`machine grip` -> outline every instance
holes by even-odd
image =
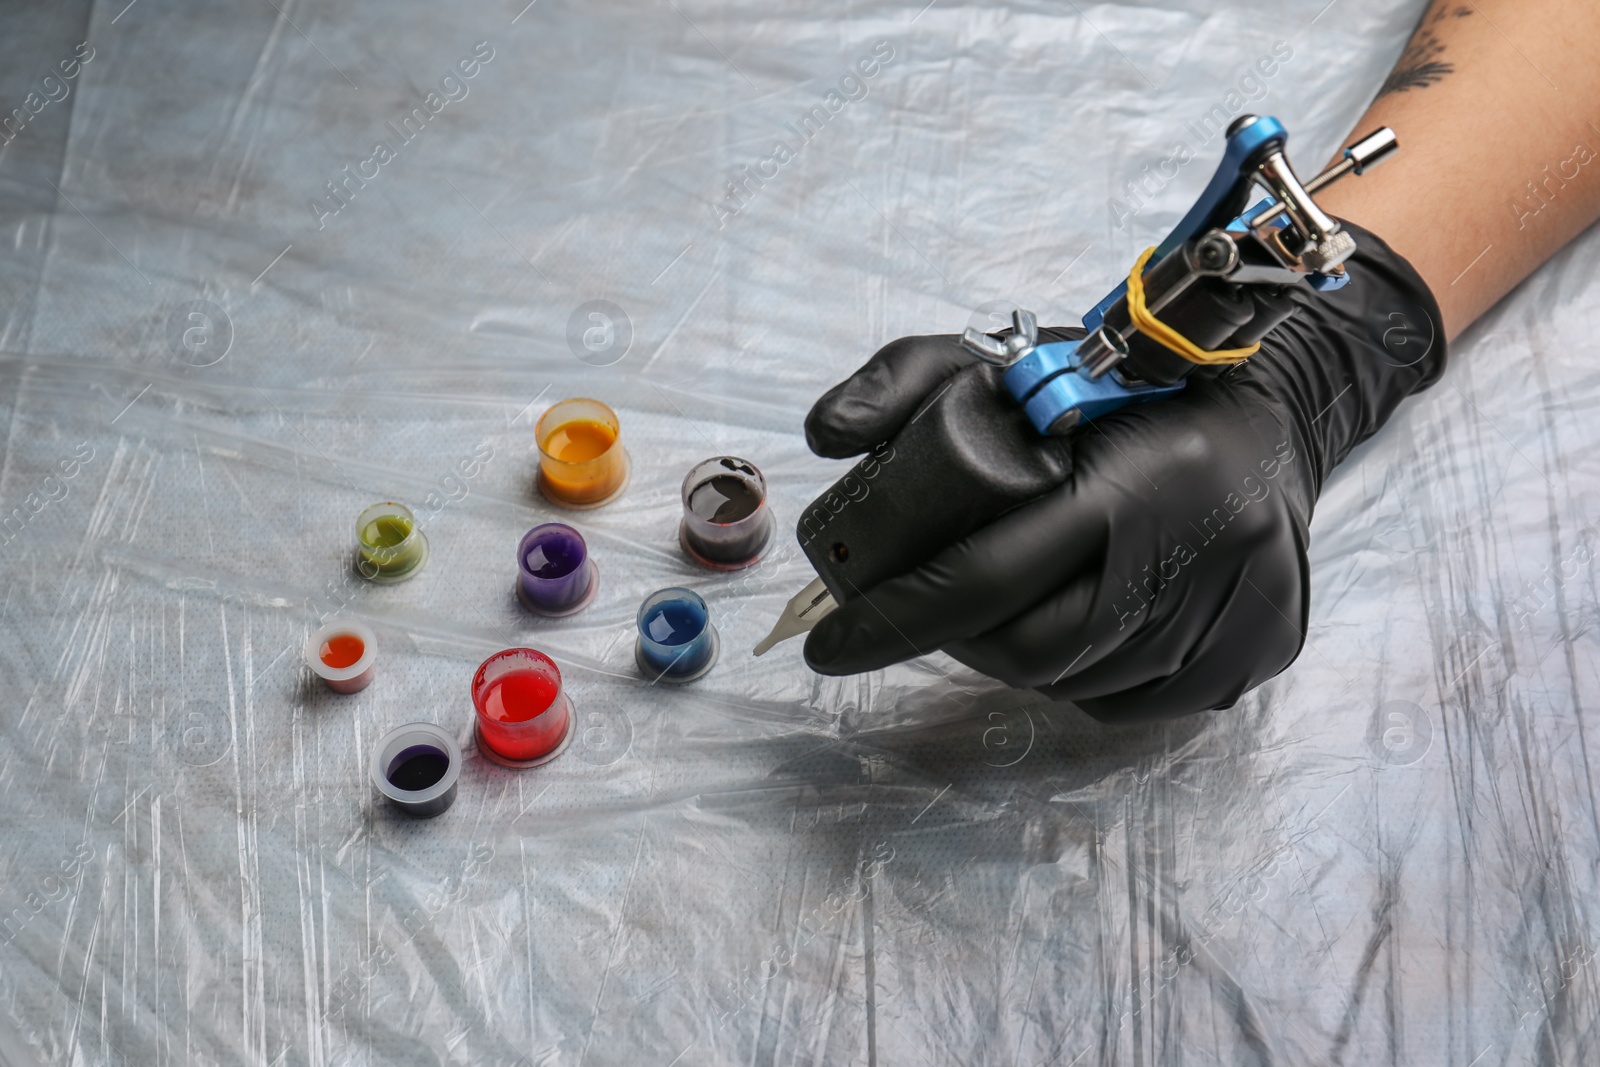
[[[1071,474],[1071,447],[1065,440],[1040,435],[1005,388],[998,368],[980,362],[957,371],[892,440],[879,446],[808,507],[796,525],[800,544],[826,586],[839,603],[857,597],[882,581],[913,570],[950,545],[1007,512],[1063,484]]]

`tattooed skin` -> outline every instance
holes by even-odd
[[[1472,7],[1459,5],[1453,0],[1432,0],[1417,28],[1396,65],[1382,86],[1379,96],[1415,89],[1427,88],[1455,71],[1454,65],[1443,59],[1444,47],[1435,29],[1447,19],[1469,17],[1473,12]]]

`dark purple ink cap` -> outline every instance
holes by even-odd
[[[721,456],[705,460],[690,470],[682,485],[683,518],[680,527],[680,541],[687,554],[699,564],[715,570],[736,570],[756,563],[770,542],[775,523],[767,501],[767,486],[763,475],[752,463],[734,456]]]

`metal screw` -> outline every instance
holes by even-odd
[[[997,339],[973,327],[968,327],[962,338],[963,346],[987,362],[997,366],[1007,367],[1024,358],[1036,347],[1038,337],[1036,316],[1030,311],[1018,309],[1013,312],[1013,332],[1005,338]]]

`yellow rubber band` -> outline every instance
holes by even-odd
[[[1180,333],[1154,316],[1146,306],[1142,276],[1144,267],[1156,250],[1153,245],[1139,256],[1128,277],[1127,300],[1129,316],[1134,327],[1141,333],[1189,361],[1204,365],[1235,364],[1258,352],[1259,343],[1241,348],[1210,351],[1201,349]]]

